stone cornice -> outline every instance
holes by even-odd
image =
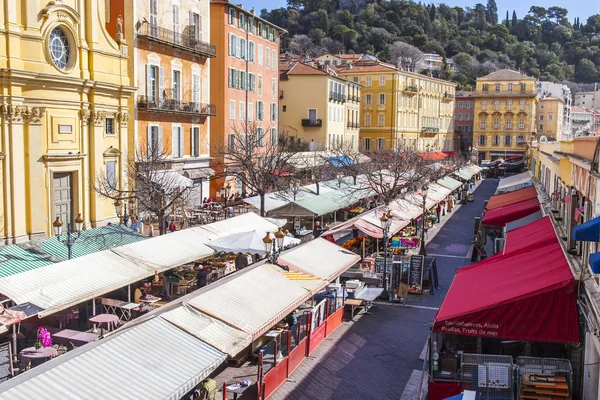
[[[84,87],[91,90],[98,88],[106,91],[115,92],[115,91],[128,94],[137,92],[137,88],[135,87],[105,82],[60,75],[33,72],[29,71],[12,69],[0,69],[0,78],[9,78],[12,84],[32,84],[34,80],[35,85],[53,84],[59,87],[78,89]]]

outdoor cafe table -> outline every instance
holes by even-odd
[[[99,324],[102,327],[103,324],[106,324],[107,331],[111,331],[115,329],[119,323],[119,319],[116,315],[112,314],[100,314],[90,318],[89,321],[95,324]]]
[[[33,347],[23,349],[20,353],[20,363],[21,371],[24,371],[27,366],[30,362],[32,367],[40,364],[47,360],[52,358],[58,355],[57,350],[52,347],[43,347],[38,351]]]
[[[53,335],[53,339],[54,343],[61,344],[67,347],[70,343],[74,346],[81,346],[87,343],[97,340],[98,336],[96,333],[84,332],[69,329],[65,329]]]

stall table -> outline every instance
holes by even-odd
[[[119,319],[116,315],[112,314],[100,314],[89,318],[89,321],[95,324],[99,324],[102,330],[102,324],[106,324],[106,327],[109,332],[113,330],[117,327],[119,323]]]
[[[354,312],[357,307],[361,307],[363,303],[363,301],[358,299],[348,299],[347,301],[346,299],[345,305],[351,307],[351,314],[350,316],[352,321],[354,321]]]
[[[365,305],[365,313],[368,313],[368,310],[372,307],[372,303],[375,299],[381,295],[384,289],[376,287],[364,287],[358,291],[354,294],[354,298],[363,301]]]
[[[30,362],[32,367],[42,364],[46,360],[56,357],[58,354],[57,350],[52,347],[43,347],[38,351],[33,347],[23,349],[20,353],[20,361],[21,371],[24,371]]]
[[[84,332],[69,329],[65,329],[53,335],[53,339],[54,343],[60,344],[66,346],[70,344],[74,346],[81,346],[87,343],[97,340],[98,336],[96,333]]]

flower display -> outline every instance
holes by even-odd
[[[362,244],[363,238],[364,237],[360,236],[359,237],[351,239],[345,242],[342,246],[345,249],[350,250],[358,248]]]
[[[37,349],[44,347],[44,348],[53,346],[52,345],[52,340],[51,335],[49,331],[43,327],[39,327],[38,329],[37,336],[37,340],[33,346]]]

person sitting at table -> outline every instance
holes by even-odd
[[[211,197],[208,197],[206,203],[207,204],[211,204],[213,202]]]
[[[142,304],[140,304],[136,311],[138,314],[138,316],[141,316],[150,312],[150,309]]]
[[[139,286],[135,288],[134,293],[134,303],[138,304],[141,300],[141,298],[143,295],[142,289],[141,286]]]
[[[206,205],[207,199],[205,196],[202,201],[203,206],[205,203]]]

